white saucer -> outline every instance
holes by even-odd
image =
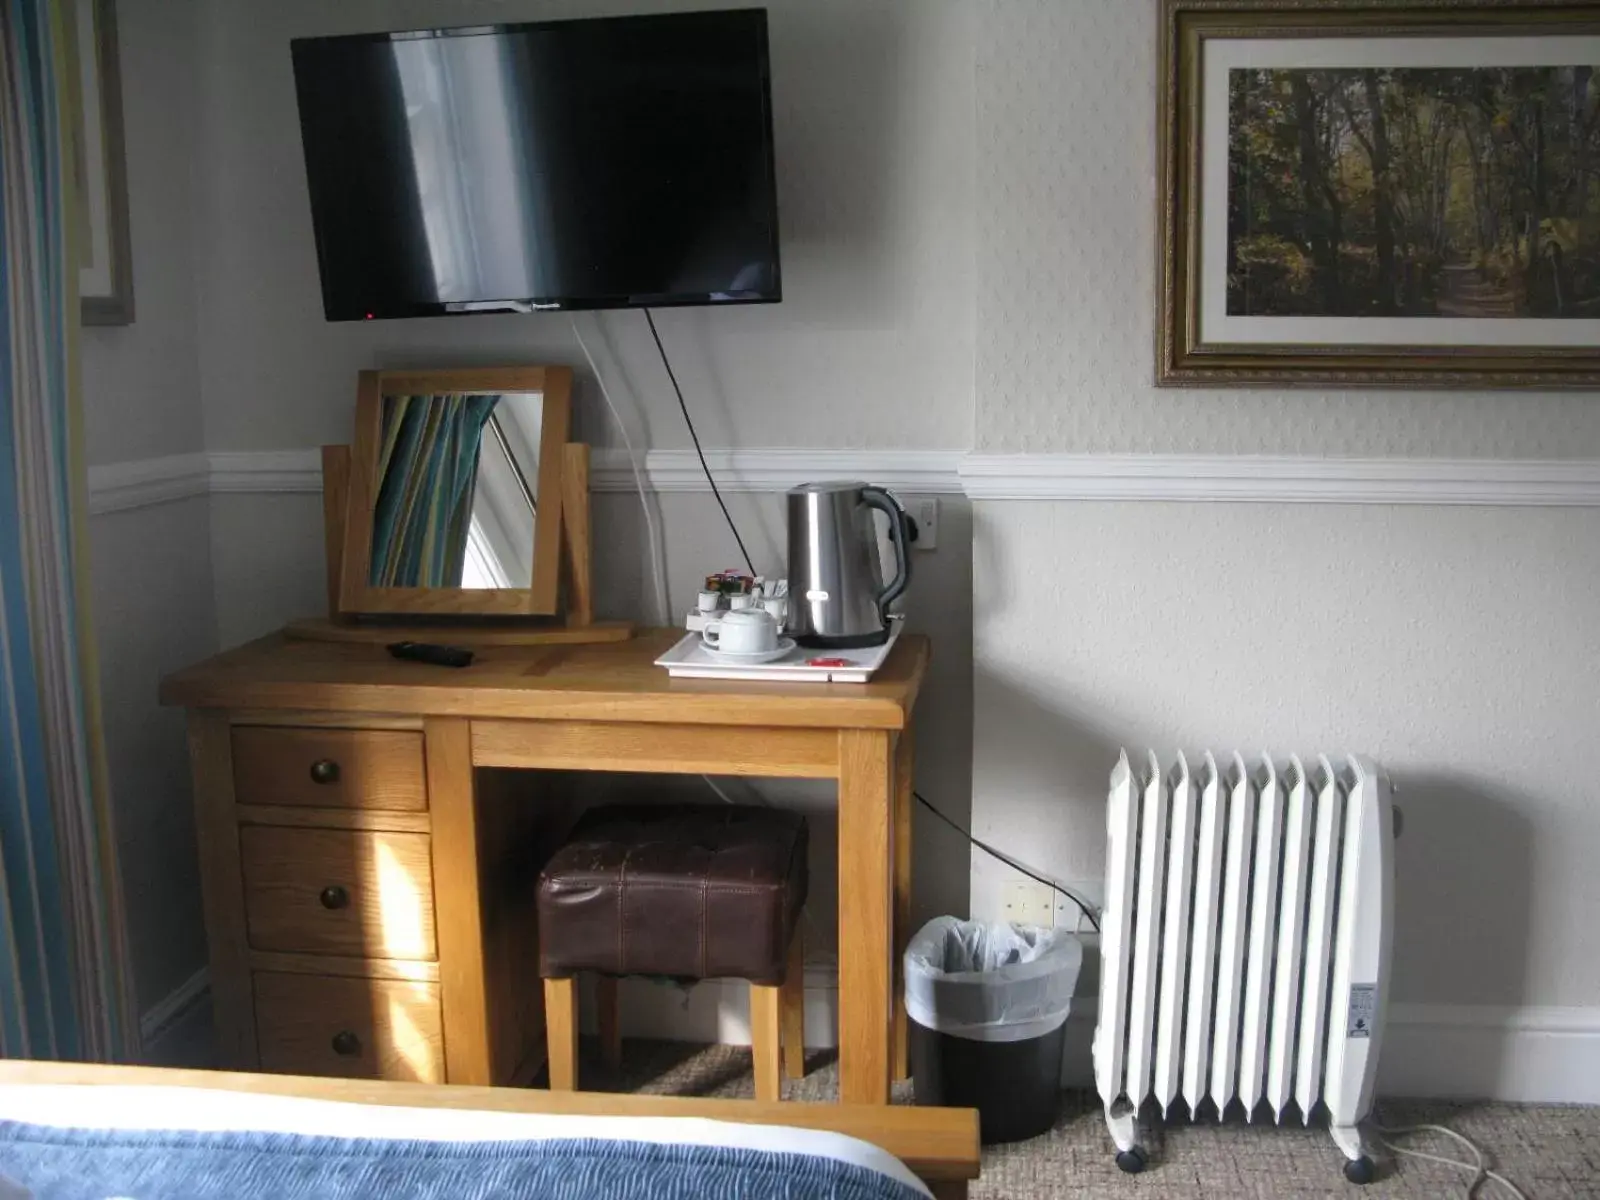
[[[781,638],[775,648],[766,651],[740,652],[717,650],[702,641],[699,648],[715,661],[733,664],[747,664],[754,665],[772,662],[784,657],[795,650],[796,644],[792,638]]]

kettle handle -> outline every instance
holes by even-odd
[[[905,592],[911,580],[911,559],[909,553],[909,519],[902,505],[887,490],[869,485],[861,490],[862,503],[885,513],[889,520],[890,537],[896,551],[897,571],[895,576],[878,595],[877,602],[880,614],[887,624],[888,606]]]

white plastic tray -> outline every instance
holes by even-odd
[[[703,651],[700,633],[690,632],[656,661],[655,665],[665,667],[672,678],[722,679],[822,683],[865,683],[885,661],[898,638],[904,622],[894,620],[888,641],[882,645],[860,649],[822,650],[798,647],[787,657],[764,664],[734,664],[719,660]],[[807,660],[819,657],[842,659],[849,665],[842,667],[810,666]]]

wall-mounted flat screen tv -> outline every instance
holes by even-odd
[[[325,312],[332,321],[486,312],[771,302],[781,298],[766,12],[734,10],[301,39],[291,45]]]

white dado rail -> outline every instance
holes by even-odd
[[[1085,455],[1054,455],[967,455],[960,465],[965,494],[975,500],[1104,500],[1366,504],[1589,506],[1600,504],[1600,460],[1557,460],[1279,457],[1275,456]]]
[[[1062,500],[1534,506],[1600,506],[1600,460],[1349,458],[1088,454],[995,455],[935,450],[710,450],[706,456],[721,489],[732,492],[774,492],[817,479],[859,477],[908,494],[963,495],[975,501]],[[213,494],[287,494],[320,492],[321,480],[317,449],[245,452],[200,452],[89,468],[90,512],[109,513]],[[650,450],[644,467],[649,485],[658,492],[708,491],[696,454],[686,450]],[[625,452],[601,448],[595,453],[593,487],[596,492],[632,492],[634,477]]]

